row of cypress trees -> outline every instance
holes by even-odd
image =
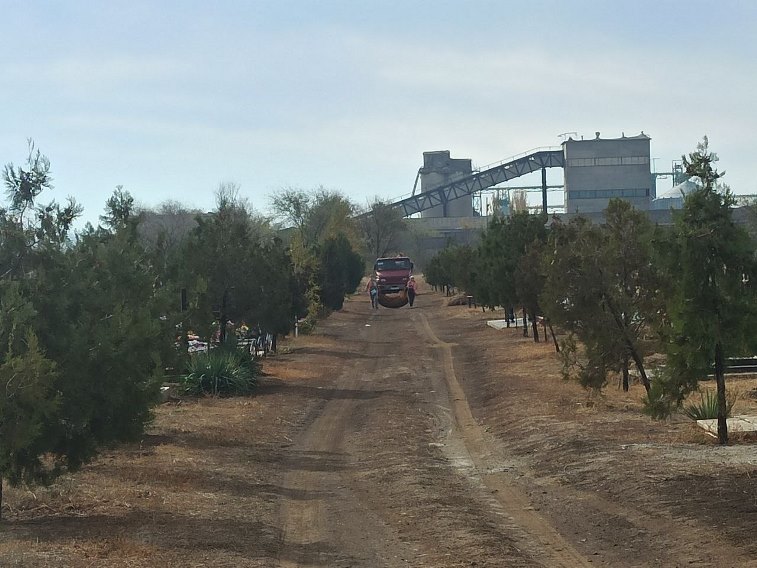
[[[275,334],[288,333],[296,316],[306,314],[309,296],[333,309],[340,307],[346,293],[354,290],[362,276],[363,261],[345,240],[337,235],[318,244],[312,264],[297,270],[289,248],[268,220],[255,215],[232,187],[220,187],[214,212],[198,215],[178,238],[168,239],[165,231],[146,239],[143,219],[130,194],[119,187],[107,202],[100,224],[73,231],[73,224],[82,211],[73,199],[64,204],[44,201],[44,192],[52,187],[51,162],[30,143],[28,156],[23,166],[6,165],[2,173],[8,200],[0,210],[0,505],[3,479],[13,484],[46,482],[65,471],[75,471],[105,445],[139,439],[148,423],[166,373],[179,373],[186,363],[185,335],[189,329],[209,341],[214,337],[224,341],[229,322],[247,321]]]
[[[602,389],[614,372],[622,375],[624,388],[628,389],[630,369],[635,367],[646,389],[646,412],[659,419],[670,415],[698,385],[698,381],[714,373],[717,385],[719,442],[728,442],[724,372],[728,358],[755,354],[757,339],[751,331],[757,323],[755,243],[746,227],[733,222],[734,197],[715,168],[717,158],[705,140],[683,159],[687,175],[700,181],[700,189],[686,196],[682,210],[675,212],[673,227],[654,226],[646,215],[621,199],[610,201],[603,224],[593,224],[581,216],[566,223],[537,214],[522,213],[492,220],[477,247],[451,246],[432,259],[425,274],[431,283],[456,285],[475,295],[478,302],[489,306],[522,307],[532,320],[534,340],[540,340],[536,320],[540,316],[565,331],[561,353],[565,375],[575,377],[587,388]],[[645,363],[652,353],[661,354],[665,364],[656,369],[651,380]]]

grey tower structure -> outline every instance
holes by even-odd
[[[631,202],[634,207],[641,210],[649,210],[650,200],[655,197],[654,188],[650,167],[650,138],[642,132],[639,136],[610,139],[601,139],[598,131],[594,140],[577,140],[569,139],[563,143],[564,163],[565,204],[567,213],[586,213],[603,211],[611,198],[621,198]]]
[[[424,164],[420,171],[421,192],[427,191],[436,187],[453,182],[472,173],[472,163],[470,159],[451,159],[449,151],[423,152]],[[420,213],[422,217],[473,217],[472,196],[468,195],[431,208]]]

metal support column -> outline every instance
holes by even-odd
[[[542,175],[542,200],[543,214],[546,218],[547,214],[547,184],[546,167],[542,167],[541,171]]]

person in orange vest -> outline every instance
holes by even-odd
[[[378,288],[375,281],[372,279],[368,281],[366,288],[369,294],[371,300],[372,308],[374,309],[378,309]]]
[[[413,276],[410,276],[406,286],[409,304],[412,309],[415,298],[417,289],[417,285],[415,281]]]

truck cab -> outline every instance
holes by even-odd
[[[395,294],[404,292],[408,281],[412,273],[413,264],[408,257],[387,257],[377,259],[374,265],[374,273],[373,277],[378,288],[379,297],[386,294]]]

